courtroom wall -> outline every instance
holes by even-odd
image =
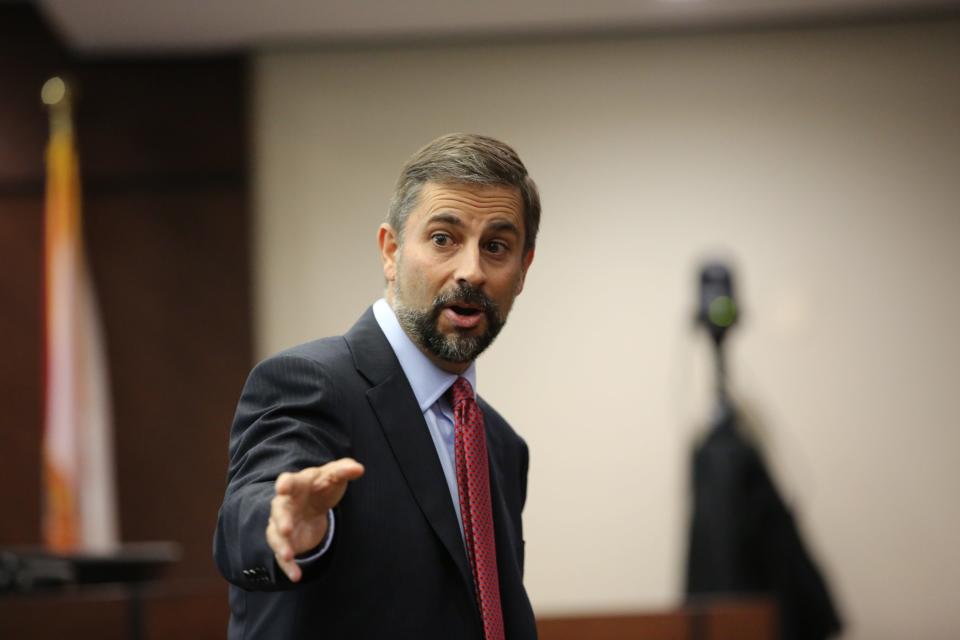
[[[280,50],[259,54],[254,65],[255,348],[259,357],[300,341],[344,331],[383,290],[374,232],[384,216],[398,169],[411,152],[442,132],[473,131],[500,137],[515,145],[542,189],[544,213],[536,259],[506,330],[479,364],[479,391],[506,415],[532,446],[530,489],[525,517],[527,583],[537,614],[645,609],[677,603],[682,590],[689,449],[708,418],[711,400],[708,346],[692,329],[696,266],[705,256],[730,256],[737,265],[744,315],[729,347],[735,390],[852,628],[847,638],[951,637],[960,627],[953,580],[960,571],[960,503],[959,354],[957,278],[960,274],[960,179],[960,21],[910,23],[551,42]]]

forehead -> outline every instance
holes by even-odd
[[[450,184],[428,181],[421,188],[417,205],[411,213],[411,221],[423,223],[434,214],[443,212],[456,214],[462,217],[481,219],[507,219],[517,224],[518,228],[522,228],[522,221],[523,204],[519,189],[513,186],[501,185]]]

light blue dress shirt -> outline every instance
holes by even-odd
[[[385,299],[381,298],[374,303],[373,308],[375,319],[388,340],[413,391],[436,449],[440,464],[443,471],[462,537],[463,532],[456,469],[454,441],[454,419],[453,410],[445,394],[458,377],[439,368],[419,349],[402,328],[393,310]],[[316,552],[297,559],[298,564],[305,565],[320,557],[329,549],[335,530],[334,512],[330,510],[329,517],[330,523],[326,537]],[[476,395],[476,365],[474,361],[461,376],[468,380]]]
[[[373,313],[398,359],[402,369],[412,388],[435,446],[457,516],[457,520],[463,535],[457,479],[454,443],[454,419],[453,410],[445,394],[456,380],[458,376],[440,369],[420,350],[401,327],[394,312],[385,299],[381,298],[373,306]],[[461,376],[467,379],[476,394],[476,365],[474,361]]]

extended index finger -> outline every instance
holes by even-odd
[[[296,472],[285,472],[280,474],[275,483],[275,490],[278,495],[294,495],[312,490],[323,488],[333,483],[354,480],[362,476],[365,468],[353,458],[341,458],[317,467],[309,467]]]
[[[351,458],[340,458],[318,468],[318,472],[314,478],[311,486],[314,489],[321,489],[334,483],[356,480],[362,476],[365,470],[362,464]]]
[[[295,472],[284,472],[279,475],[275,483],[275,490],[278,495],[294,495],[304,492],[309,491],[319,472],[320,467],[311,467]]]

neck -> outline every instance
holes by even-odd
[[[469,367],[472,362],[460,363],[443,360],[437,357],[423,348],[421,345],[417,344],[418,348],[426,355],[431,362],[441,369],[449,373],[459,375],[463,374]]]

